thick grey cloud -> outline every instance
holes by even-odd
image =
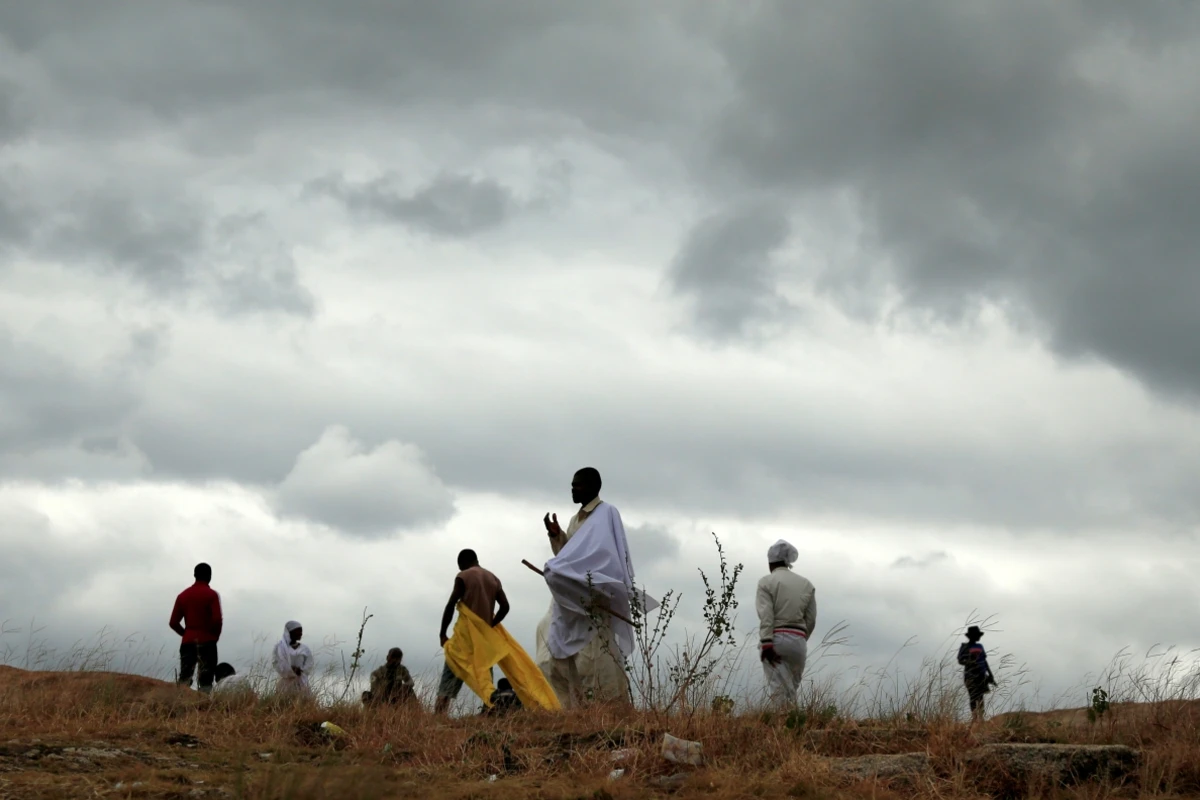
[[[40,236],[45,246],[52,246],[62,260],[74,263],[96,260],[98,266],[126,273],[155,290],[164,293],[179,292],[192,281],[192,257],[203,247],[206,216],[191,204],[172,202],[176,198],[158,198],[154,204],[106,193],[80,199],[73,206],[58,212],[56,221],[50,224]]]
[[[674,291],[688,298],[694,305],[695,321],[704,333],[717,338],[740,337],[747,333],[749,326],[777,319],[789,306],[777,292],[776,266],[772,263],[772,253],[785,242],[789,233],[788,220],[776,209],[747,205],[701,220],[689,234],[670,267],[670,280]]]
[[[894,569],[922,569],[930,567],[948,559],[949,555],[944,551],[937,551],[917,557],[911,556],[902,556],[892,563],[891,567]]]
[[[680,543],[665,526],[654,524],[646,524],[637,526],[628,527],[626,531],[631,550],[635,556],[635,565],[643,567],[662,561],[669,561],[680,555],[682,551]]]
[[[19,193],[13,190],[9,180],[0,172],[0,253],[9,253],[17,246],[23,244],[29,235],[29,224],[30,218]]]
[[[915,269],[926,301],[939,286],[948,312],[983,279],[932,251],[904,259],[905,235],[936,244],[1012,215],[975,214],[960,189],[1032,210],[1020,192],[1043,175],[1081,123],[1113,114],[1112,90],[1069,69],[1109,31],[1127,30],[1137,20],[1106,7],[977,4],[960,10],[930,2],[912,14],[876,15],[863,3],[829,13],[769,5],[725,15],[694,15],[669,6],[649,14],[621,4],[593,10],[532,3],[502,14],[445,6],[350,4],[335,14],[314,3],[281,24],[262,7],[204,4],[59,18],[54,10],[4,9],[12,56],[45,80],[23,84],[36,108],[83,93],[112,100],[131,125],[172,132],[175,147],[192,152],[206,133],[201,169],[273,127],[308,130],[314,109],[335,110],[340,102],[364,109],[363,126],[408,100],[424,109],[485,109],[493,127],[442,131],[448,139],[592,137],[613,153],[669,146],[694,159],[705,128],[688,128],[731,99],[708,158],[692,162],[704,187],[738,190],[730,207],[692,227],[666,276],[707,336],[744,335],[788,309],[780,283],[797,279],[780,247],[788,236],[808,235],[827,200],[845,192],[867,223],[873,254],[814,278],[847,304]],[[989,519],[1016,526],[1107,524],[1130,512],[1187,520],[1197,511],[1183,479],[1195,457],[1185,446],[1166,450],[1171,469],[1138,469],[1156,459],[1139,442],[1052,453],[1022,439],[981,452],[976,442],[931,437],[919,443],[892,430],[858,439],[851,419],[836,427],[753,397],[713,397],[700,380],[678,391],[642,372],[621,396],[597,405],[585,387],[563,407],[533,403],[498,408],[489,391],[513,398],[518,389],[471,366],[479,384],[470,392],[407,402],[399,415],[392,400],[341,383],[309,350],[310,367],[325,376],[273,375],[268,365],[207,364],[220,407],[193,402],[185,388],[195,377],[164,381],[151,403],[129,418],[130,443],[164,476],[277,483],[331,422],[344,420],[368,440],[417,442],[449,484],[529,493],[556,484],[580,461],[600,457],[627,477],[631,498],[699,509],[774,513],[789,504],[926,520]],[[160,188],[188,174],[175,166],[148,179],[131,175],[132,191],[90,194],[63,212],[53,239],[61,261],[110,269],[170,296],[198,292],[223,310],[273,308],[305,314],[317,310],[273,214],[224,216],[203,199],[215,186],[175,192]],[[445,233],[489,229],[510,216],[515,191],[444,165],[431,181],[402,188],[385,180],[326,183],[351,204]],[[197,26],[257,44],[230,54],[180,37]],[[1186,41],[1187,24],[1163,24],[1134,46]],[[615,42],[656,41],[655,67],[635,80],[644,63]],[[463,419],[500,419],[464,442]],[[517,302],[496,328],[518,321],[527,309]],[[297,166],[284,195],[313,173]],[[992,260],[1021,249],[1002,244],[987,250]],[[783,31],[797,31],[809,45],[794,49]],[[155,71],[169,44],[174,69]],[[621,365],[605,373],[616,382],[632,377]],[[995,286],[1019,292],[1019,282],[998,276]],[[51,130],[65,118],[45,113],[39,122]],[[592,427],[571,424],[577,413],[590,414]],[[386,165],[392,153],[383,149],[371,160]],[[697,403],[711,413],[679,413]],[[552,436],[555,448],[529,447]],[[67,33],[85,40],[67,49]]]
[[[143,192],[132,196],[104,191],[77,197],[61,209],[38,209],[39,222],[26,226],[34,229],[28,249],[31,255],[78,268],[92,268],[125,276],[159,296],[184,303],[195,295],[224,313],[275,311],[304,316],[313,313],[314,299],[301,284],[289,250],[259,214],[221,215],[174,193]]]
[[[6,144],[19,138],[26,131],[30,121],[27,113],[20,101],[17,87],[12,80],[0,77],[0,144]]]
[[[1200,233],[1192,222],[1200,205],[1200,159],[1190,133],[1200,119],[1200,9],[1182,4],[1119,6],[1115,4],[932,1],[885,9],[868,2],[841,3],[835,12],[787,2],[767,3],[723,40],[738,90],[701,174],[719,176],[717,186],[771,186],[817,221],[834,202],[850,202],[869,248],[855,263],[840,262],[816,278],[829,294],[859,309],[865,293],[898,289],[907,307],[956,320],[986,299],[1031,310],[1053,347],[1066,356],[1097,355],[1160,387],[1200,391],[1200,356],[1191,344],[1200,332],[1187,300],[1200,294]],[[746,284],[763,293],[759,274],[749,273]],[[884,296],[867,297],[882,311]]]
[[[344,426],[332,426],[325,430],[318,441],[298,455],[294,466],[276,490],[277,506],[284,514],[297,514],[352,534],[370,537],[386,535],[400,529],[445,522],[454,512],[453,495],[429,468],[420,450],[409,444],[390,440],[368,451]]]
[[[289,112],[297,105],[352,103],[368,110],[412,104],[462,106],[473,103],[541,110],[617,135],[680,125],[679,111],[711,104],[714,84],[697,85],[696,74],[718,74],[716,57],[693,44],[694,34],[667,13],[685,7],[678,3],[647,13],[643,6],[623,0],[598,6],[571,6],[532,0],[491,8],[470,2],[380,4],[371,0],[354,0],[334,8],[318,3],[182,3],[168,7],[133,4],[99,13],[85,4],[37,10],[10,3],[1,11],[0,26],[11,47],[24,59],[36,59],[55,83],[72,93],[150,113],[169,125],[247,105],[284,100]],[[174,66],[168,71],[159,67],[168,58]]]
[[[501,225],[517,209],[517,201],[510,190],[495,181],[464,175],[443,173],[429,183],[408,194],[398,187],[396,176],[385,176],[360,184],[352,184],[337,176],[323,178],[312,182],[307,187],[310,191],[327,194],[341,201],[353,212],[371,219],[379,219],[407,224],[437,235],[459,237],[485,231]]]
[[[520,396],[528,372],[493,363],[482,353],[455,366],[470,378],[472,390],[448,396],[398,398],[338,384],[335,370],[306,375],[227,364],[212,390],[229,401],[220,411],[190,401],[175,386],[194,380],[186,374],[164,380],[155,393],[164,400],[131,416],[129,434],[161,474],[201,480],[228,477],[253,483],[277,483],[290,471],[296,454],[316,440],[331,420],[343,420],[365,442],[394,440],[419,444],[448,485],[539,498],[555,507],[567,501],[569,477],[582,463],[592,463],[604,473],[607,491],[641,507],[672,509],[691,514],[734,513],[758,519],[797,509],[946,524],[969,520],[1032,530],[1122,526],[1149,519],[1185,527],[1200,514],[1194,480],[1200,457],[1193,436],[1177,437],[1172,426],[1130,437],[1111,427],[1130,417],[1162,412],[1137,402],[1098,419],[1098,429],[1067,433],[1078,410],[1057,411],[1037,398],[1040,389],[1005,388],[1002,377],[948,399],[947,389],[931,388],[909,404],[887,396],[865,401],[852,392],[819,398],[756,374],[715,367],[684,379],[621,365],[591,367],[592,382],[557,387],[553,402],[502,403],[499,398]],[[978,404],[999,391],[1017,405],[1012,417],[986,412],[987,426],[977,427]],[[593,387],[608,382],[613,388],[598,398]],[[1083,402],[1087,390],[1081,389],[1068,404]],[[935,401],[947,411],[926,410]]]
[[[88,559],[81,557],[72,558],[73,552],[66,553],[63,559],[45,558],[41,544],[53,528],[50,521],[46,516],[25,508],[15,507],[0,507],[0,524],[7,530],[19,531],[23,536],[6,544],[6,557],[0,565],[0,600],[6,610],[27,607],[49,610],[48,606],[60,595],[59,582],[63,580],[77,581],[89,573]]]
[[[157,334],[151,331],[135,332],[129,351],[116,354],[89,369],[75,364],[55,353],[0,328],[0,447],[8,451],[31,450],[43,445],[68,443],[83,438],[111,435],[138,402],[137,373],[157,349]]]
[[[1104,367],[1111,362],[1157,387],[1195,387],[1194,242],[1197,20],[1194,6],[926,0],[899,11],[865,3],[699,7],[694,4],[398,3],[258,3],[0,4],[0,311],[7,321],[0,356],[0,489],[35,493],[42,516],[0,507],[10,535],[67,542],[86,521],[163,555],[158,578],[129,587],[125,566],[96,557],[90,575],[62,560],[63,597],[28,593],[76,626],[116,619],[165,634],[160,610],[202,557],[237,545],[222,571],[239,659],[255,631],[273,638],[289,616],[349,635],[361,605],[390,608],[377,647],[400,643],[418,660],[437,661],[432,628],[395,612],[446,594],[456,548],[477,545],[525,598],[512,623],[529,633],[545,606],[544,588],[508,557],[542,547],[541,508],[567,515],[570,473],[590,462],[627,519],[640,577],[652,591],[684,590],[683,624],[698,626],[696,565],[711,569],[710,529],[757,575],[766,537],[794,540],[823,598],[822,620],[849,619],[865,661],[885,661],[913,633],[931,650],[976,607],[1014,621],[998,647],[1024,651],[1057,680],[1134,639],[1130,596],[1174,608],[1192,602],[1186,581],[1166,568],[1200,519],[1200,448],[1193,410],[1164,402]],[[1112,530],[1154,533],[1138,570],[1113,573],[1112,555],[1077,552]],[[320,607],[278,594],[260,576],[283,560],[322,600]],[[52,576],[55,555],[15,548],[26,573]],[[1044,573],[1030,578],[1027,551],[1061,542]],[[415,555],[400,530],[440,528]],[[1123,588],[1097,599],[1077,589],[1100,580]],[[1143,635],[1187,638],[1183,627],[1157,623]],[[1039,346],[1096,359],[1057,364]],[[999,565],[993,551],[1011,537],[1019,556]],[[676,335],[682,313],[704,342]],[[745,593],[739,629],[754,627]]]

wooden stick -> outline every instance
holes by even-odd
[[[626,617],[619,613],[605,606],[598,606],[603,610],[615,618],[632,626],[634,623]],[[544,572],[523,558],[521,563],[539,575],[544,577]]]

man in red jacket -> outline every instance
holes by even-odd
[[[215,668],[218,662],[217,644],[223,624],[219,595],[209,585],[211,578],[211,567],[204,562],[194,568],[195,583],[178,595],[169,622],[171,628],[182,637],[180,652],[181,663],[178,681],[180,685],[191,687],[193,674],[199,667],[198,688],[202,693],[212,691]]]

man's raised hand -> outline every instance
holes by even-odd
[[[556,514],[547,513],[543,519],[548,535],[552,538],[562,537],[563,531],[559,524]]]

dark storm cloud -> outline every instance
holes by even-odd
[[[908,556],[903,556],[892,563],[891,567],[894,569],[902,568],[911,569],[924,569],[951,558],[945,551],[938,551],[918,557]]]
[[[30,250],[33,254],[78,268],[89,267],[126,276],[158,295],[183,302],[196,295],[228,314],[274,311],[305,316],[313,313],[315,300],[301,284],[288,247],[271,232],[270,223],[260,215],[224,215],[172,193],[129,194],[103,191],[75,198],[72,204],[57,211],[42,210],[44,221]]]
[[[544,0],[524,0],[499,6],[466,2],[425,3],[354,0],[333,6],[318,2],[271,2],[248,5],[234,2],[125,5],[101,10],[87,3],[45,8],[10,2],[0,13],[0,31],[17,53],[44,64],[48,74],[69,92],[149,111],[163,121],[176,122],[219,110],[282,97],[297,99],[310,109],[313,102],[383,108],[418,103],[452,106],[478,102],[546,110],[580,120],[589,127],[619,134],[678,123],[672,111],[705,100],[713,86],[697,87],[689,78],[698,69],[691,35],[667,16],[672,5],[649,14],[642,5],[620,0],[602,4],[565,5]],[[653,60],[640,55],[654,50]]]
[[[1194,13],[1105,5],[928,1],[901,11],[855,1],[832,8],[769,3],[703,19],[672,5],[522,3],[498,8],[450,3],[196,3],[66,7],[15,3],[0,8],[0,36],[26,70],[13,79],[36,109],[75,104],[125,124],[204,143],[205,172],[233,147],[250,148],[263,130],[424,109],[472,108],[503,132],[521,129],[535,145],[566,130],[616,148],[662,148],[691,160],[710,132],[703,116],[737,89],[705,158],[691,161],[698,182],[730,206],[687,234],[667,276],[707,336],[740,336],[787,310],[777,279],[792,277],[776,253],[805,214],[817,217],[836,198],[849,197],[867,227],[865,259],[815,278],[840,301],[869,306],[862,296],[898,282],[911,305],[954,316],[982,295],[1031,304],[1065,353],[1088,324],[1092,343],[1124,326],[1127,351],[1164,371],[1187,365],[1189,279],[1177,274],[1195,234],[1180,225],[1192,198],[1189,126],[1165,124],[1189,119],[1189,90],[1181,71],[1155,95],[1129,87],[1149,77],[1129,72],[1122,85],[1120,54],[1096,54],[1089,70],[1116,63],[1114,75],[1081,73],[1090,48],[1125,42],[1137,53],[1186,58]],[[363,440],[417,442],[450,486],[548,494],[583,460],[604,459],[626,480],[625,497],[704,511],[770,514],[795,502],[826,510],[942,521],[968,518],[1025,526],[1106,522],[1142,511],[1179,520],[1196,513],[1187,447],[1052,453],[1018,440],[984,454],[970,442],[922,441],[817,420],[800,427],[778,408],[706,398],[704,385],[673,392],[649,382],[599,406],[589,395],[548,410],[520,395],[523,408],[459,399],[460,387],[440,387],[449,398],[403,408],[330,375],[311,381],[273,380],[267,364],[248,370],[221,363],[218,374],[168,386],[130,422],[131,441],[166,475],[278,483],[331,422],[344,420]],[[74,203],[17,215],[11,227],[18,241],[42,212],[54,222],[37,240],[65,262],[115,272],[169,297],[201,296],[225,311],[262,308],[310,314],[315,307],[269,217],[228,217],[189,192],[168,190],[189,181],[181,174],[155,174],[160,190],[84,191]],[[349,205],[442,233],[486,230],[511,216],[512,189],[449,171],[425,186],[333,182]],[[438,134],[485,146],[495,131],[447,127]],[[1119,252],[1134,246],[1143,257],[1136,270],[1111,271]],[[34,116],[58,135],[84,115]],[[219,404],[197,401],[191,383],[206,383]],[[463,420],[487,420],[464,444]],[[585,430],[570,420],[586,409],[593,421]]]
[[[0,78],[0,146],[19,139],[27,128],[29,120],[18,96],[18,91],[16,85],[8,79]]]
[[[493,398],[510,390],[472,370],[474,390],[425,402],[364,393],[326,377],[238,371],[233,366],[209,389],[226,400],[217,410],[163,387],[157,394],[165,399],[130,419],[130,436],[162,475],[195,480],[226,478],[257,484],[277,484],[291,470],[297,455],[318,440],[331,419],[343,420],[362,442],[400,441],[418,444],[447,486],[537,499],[562,517],[569,504],[568,480],[581,463],[593,463],[605,476],[605,496],[622,509],[669,509],[698,517],[732,515],[759,520],[792,510],[946,524],[967,520],[1034,531],[1047,528],[1069,531],[1154,520],[1182,526],[1200,515],[1200,497],[1194,479],[1200,458],[1190,441],[1080,439],[1067,446],[1049,446],[1035,438],[1004,435],[1016,422],[997,429],[998,443],[982,447],[969,437],[910,435],[904,423],[866,430],[862,423],[879,411],[872,405],[782,415],[767,385],[745,394],[712,392],[702,378],[685,384],[658,385],[646,376],[622,379],[635,389],[609,392],[599,401],[588,386],[559,388],[553,404],[496,405]]]
[[[60,210],[41,236],[42,244],[63,260],[75,264],[94,261],[98,267],[126,274],[156,291],[166,294],[178,293],[193,283],[195,266],[191,258],[203,248],[206,216],[195,204],[181,202],[176,198],[159,198],[153,203],[105,192],[89,197],[80,198],[70,207]]]
[[[692,301],[695,322],[703,333],[717,338],[740,337],[755,323],[772,320],[787,308],[787,303],[776,291],[776,268],[772,261],[772,253],[786,241],[789,231],[789,222],[778,210],[749,203],[702,220],[691,230],[670,267],[669,278],[674,291]]]
[[[391,221],[409,225],[440,236],[467,237],[502,225],[519,205],[509,189],[493,180],[458,174],[442,173],[430,182],[410,192],[403,191],[396,176],[388,175],[355,185],[337,176],[329,176],[312,182],[306,187],[309,192],[329,195],[341,201],[352,212],[372,220]]]
[[[635,569],[642,565],[649,565],[662,561],[668,561],[678,556],[681,552],[680,543],[665,526],[653,524],[627,527],[627,536],[631,550],[635,555]]]
[[[134,373],[121,368],[121,359],[90,369],[73,364],[32,342],[19,338],[0,327],[0,432],[0,450],[34,450],[41,446],[72,442],[75,438],[110,434],[139,402]],[[141,353],[144,345],[136,345],[133,351]]]
[[[1200,392],[1200,321],[1190,302],[1200,295],[1200,228],[1193,224],[1200,205],[1200,156],[1192,133],[1200,119],[1200,7],[1189,4],[1114,4],[932,0],[901,7],[854,1],[829,9],[784,2],[769,3],[725,38],[724,46],[740,95],[730,108],[702,172],[722,186],[774,187],[813,216],[838,195],[852,197],[874,253],[819,277],[820,285],[846,304],[863,305],[862,293],[895,284],[909,307],[957,319],[984,298],[1032,310],[1049,340],[1062,355],[1097,355],[1157,385]],[[746,282],[761,294],[761,276],[751,272]]]
[[[31,509],[16,506],[0,505],[0,523],[6,531],[19,531],[21,535],[6,542],[4,559],[0,560],[0,604],[9,614],[11,609],[39,608],[47,609],[61,593],[61,584],[64,580],[74,582],[88,576],[94,568],[87,558],[73,557],[73,552],[57,553],[50,558],[42,544],[52,532],[52,523],[46,516]],[[2,621],[8,623],[13,622],[6,617]]]
[[[28,225],[29,219],[18,194],[12,191],[4,177],[0,173],[0,255],[6,255],[19,245],[23,244],[28,234]]]
[[[817,220],[834,197],[847,198],[864,227],[861,258],[806,278],[855,310],[881,307],[881,294],[898,287],[908,308],[959,319],[984,298],[1033,314],[1037,329],[1064,355],[1097,355],[1164,387],[1200,389],[1200,351],[1190,345],[1200,331],[1188,301],[1200,291],[1194,211],[1200,201],[1200,157],[1191,142],[1200,104],[1196,59],[1200,12],[1194,5],[923,0],[899,9],[857,0],[831,8],[780,1],[708,14],[669,4],[650,11],[630,3],[567,5],[533,1],[497,6],[364,2],[137,5],[106,9],[10,3],[0,10],[0,27],[14,57],[37,67],[65,102],[86,102],[101,115],[123,114],[126,124],[200,125],[212,153],[235,141],[249,147],[255,131],[317,109],[484,108],[525,130],[581,130],[668,147],[687,159],[709,138],[706,113],[726,103],[708,158],[692,160],[697,179],[721,198],[730,190],[772,188],[786,199],[766,219],[802,212]],[[679,256],[672,280],[691,301],[706,335],[733,335],[779,293],[761,267],[744,267],[742,286],[694,264],[699,227]],[[499,217],[500,194],[448,213],[446,202],[419,193],[390,196],[401,217],[436,229],[471,230]],[[139,274],[159,277],[171,258],[155,248],[164,225],[134,226],[148,240],[135,259]],[[306,305],[284,282],[271,284],[293,309]],[[0,203],[0,227],[12,214],[10,203]]]
[[[167,331],[160,327],[132,328],[125,345],[89,363],[77,363],[33,341],[0,329],[0,479],[41,480],[52,483],[67,479],[115,479],[139,477],[146,471],[146,460],[125,434],[125,424],[142,401],[143,375],[157,364],[167,348]]]

